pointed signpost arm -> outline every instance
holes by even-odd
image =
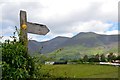
[[[27,32],[27,16],[25,11],[20,11],[20,35],[19,39],[21,43],[25,46],[26,50],[27,52],[28,50],[28,45]]]
[[[28,29],[27,27],[28,34],[29,33],[41,35],[45,35],[50,31],[47,27],[46,25],[35,23],[27,22]]]
[[[20,42],[24,45],[27,53],[28,53],[28,44],[27,33],[29,33],[41,35],[45,35],[50,31],[47,27],[46,25],[35,23],[27,22],[27,18],[26,11],[20,11],[20,34],[19,38]]]

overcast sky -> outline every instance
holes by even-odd
[[[10,35],[11,36],[12,36],[14,31],[15,31],[15,27],[14,26],[20,27],[19,24],[19,14],[20,10],[25,10],[27,13],[27,21],[29,22],[40,23],[46,25],[50,30],[50,32],[46,35],[44,36],[42,35],[28,34],[28,38],[33,40],[42,41],[48,40],[53,38],[57,36],[62,36],[71,37],[81,32],[95,32],[101,34],[118,34],[118,1],[120,0],[37,0],[39,1],[33,0],[6,0],[8,1],[2,0],[4,1],[0,1],[0,30],[2,30],[0,33],[0,34],[4,36],[3,40],[4,39],[8,39]]]

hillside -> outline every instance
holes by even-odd
[[[103,52],[111,50],[113,47],[113,49],[116,48],[117,50],[118,35],[102,35],[91,32],[82,32],[78,34],[72,37],[73,38],[63,37],[59,36],[52,39],[48,41],[43,42],[39,42],[32,40],[30,40],[28,46],[30,54],[31,53],[40,53],[45,54],[53,52],[53,53],[57,51],[56,50],[63,48],[62,53],[66,53],[65,52],[70,55],[70,53],[78,53],[82,51],[83,50],[84,50],[85,53],[92,49],[92,51],[96,51],[97,48],[97,52],[101,51],[99,48],[100,47],[102,47],[102,53]],[[88,51],[86,50],[82,49],[84,48],[88,49]],[[95,50],[93,49],[96,48]],[[109,46],[110,45],[112,46]]]
[[[116,42],[118,42],[118,35],[102,35],[91,32],[85,32],[87,33],[81,32],[83,33],[80,33],[74,36],[70,39],[64,43],[63,42],[63,46],[79,45],[81,45],[87,47],[94,47],[99,46],[106,45]]]
[[[118,53],[118,48],[115,44],[116,44],[118,43],[114,43],[114,47],[113,45],[100,46],[96,47],[86,47],[78,45],[63,47],[65,48],[61,48],[52,52],[47,54],[49,57],[54,58],[58,60],[63,59],[67,60],[70,59],[76,59],[83,58],[83,56],[88,55],[90,57],[97,54],[106,54],[111,52]]]
[[[59,36],[57,37],[56,37],[48,41],[44,42],[43,46],[42,44],[43,47],[41,51],[41,53],[48,53],[53,51],[61,47],[60,45],[64,43],[66,41],[70,39],[67,37],[63,37]]]
[[[59,48],[60,45],[69,39],[68,37],[63,37],[57,36],[59,37],[56,37],[48,41],[40,42],[38,42],[34,40],[29,40],[28,46],[30,54],[31,53],[48,53],[53,51]]]

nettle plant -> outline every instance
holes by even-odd
[[[14,36],[12,36],[13,40],[14,41],[6,40],[4,41],[6,42],[2,43],[2,77],[3,79],[7,79],[11,78],[12,79],[16,79],[16,80],[20,78],[33,78],[35,77],[34,72],[35,66],[33,62],[32,57],[29,56],[25,48],[25,46],[23,46],[21,42],[17,41],[15,35],[16,32],[18,32],[17,29],[17,27],[15,32],[14,31]]]

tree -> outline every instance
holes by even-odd
[[[100,61],[99,58],[99,54],[96,54],[95,56],[95,60],[93,61],[98,62]]]
[[[111,61],[116,59],[116,57],[113,53],[109,53],[108,57],[108,61],[111,62],[113,62]]]
[[[87,61],[89,60],[87,55],[86,54],[83,58],[84,63],[85,62],[89,62]]]
[[[120,55],[118,55],[116,59],[116,60],[120,60]]]
[[[100,58],[101,56],[101,60],[99,61],[105,62],[106,60],[105,55],[103,54],[101,54]]]
[[[90,59],[89,57],[89,62],[94,62],[95,60],[95,58],[91,57]]]

